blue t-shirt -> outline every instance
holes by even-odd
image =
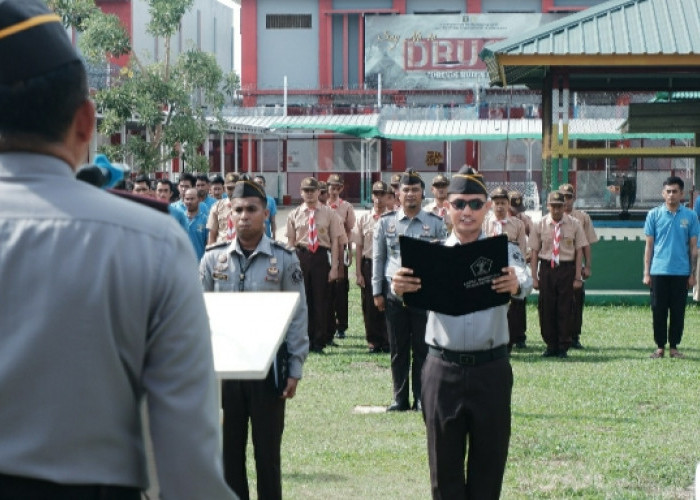
[[[200,210],[196,216],[191,219],[187,216],[188,231],[188,235],[192,243],[198,260],[201,260],[205,252],[208,235],[207,222],[207,215]]]
[[[181,210],[177,208],[171,203],[168,207],[170,213],[177,221],[185,231],[188,231],[188,219],[185,213]]]
[[[651,210],[647,215],[644,228],[644,235],[654,237],[653,252],[650,271],[650,275],[666,275],[689,276],[691,268],[689,260],[689,240],[693,237],[697,238],[700,231],[700,226],[698,218],[694,212],[681,205],[675,213],[671,213],[664,204]]]
[[[272,196],[267,195],[267,209],[270,211],[268,219],[267,218],[265,222],[265,232],[268,237],[272,238],[271,227],[271,221],[275,216],[277,212],[276,201]]]

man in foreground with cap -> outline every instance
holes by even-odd
[[[491,191],[490,196],[492,207],[491,217],[487,217],[484,223],[484,232],[489,236],[496,236],[504,234],[508,237],[508,241],[517,245],[522,255],[527,255],[527,241],[524,224],[518,219],[510,216],[510,204],[507,190],[501,186]],[[509,352],[517,342],[518,343],[525,330],[525,323],[518,314],[522,299],[511,299],[508,311],[509,339],[508,346]]]
[[[286,231],[288,246],[295,247],[303,273],[308,312],[308,338],[310,342],[310,352],[321,354],[327,343],[328,303],[327,299],[328,283],[336,279],[342,264],[339,257],[338,242],[344,233],[338,217],[330,208],[319,202],[319,182],[313,177],[303,178],[300,186],[303,203],[288,214]]]
[[[541,334],[547,347],[541,356],[565,358],[572,342],[572,311],[574,290],[582,287],[581,265],[582,249],[587,243],[583,230],[578,222],[564,212],[564,196],[560,191],[553,191],[548,196],[548,207],[549,213],[534,225],[530,238],[531,255],[530,263],[534,289],[539,289],[538,306]]]
[[[356,222],[356,217],[352,204],[340,198],[344,187],[343,177],[339,174],[331,174],[327,180],[329,196],[326,204],[338,215],[345,232],[345,236],[339,244],[339,251],[341,262],[337,279],[329,284],[329,323],[328,328],[329,342],[333,341],[334,336],[340,339],[344,339],[348,328],[348,296],[349,290],[348,269],[352,262],[352,254],[351,235]]]
[[[389,344],[386,327],[386,320],[384,312],[378,309],[374,302],[372,291],[372,254],[374,229],[379,219],[387,210],[387,206],[393,206],[393,193],[384,181],[376,181],[372,187],[372,194],[373,206],[372,210],[365,213],[358,220],[353,234],[356,247],[356,282],[361,288],[361,301],[366,340],[368,345],[369,353],[389,352]]]
[[[590,217],[586,212],[574,209],[574,203],[575,199],[574,188],[572,184],[563,184],[559,187],[559,191],[564,195],[564,212],[572,217],[580,223],[586,237],[588,244],[582,248],[582,287],[574,291],[574,303],[572,333],[572,348],[577,349],[583,349],[580,338],[582,328],[583,312],[585,297],[585,280],[589,278],[592,274],[592,252],[591,245],[599,240]]]
[[[200,275],[203,291],[208,292],[256,292],[295,291],[300,294],[300,300],[286,333],[283,347],[278,355],[286,358],[288,374],[279,373],[284,363],[274,363],[265,380],[222,380],[222,407],[224,412],[223,435],[224,468],[226,481],[241,499],[249,498],[246,468],[246,454],[249,420],[251,424],[257,476],[257,496],[261,499],[282,499],[280,450],[284,424],[285,401],[294,397],[298,383],[302,375],[302,366],[308,353],[307,312],[302,273],[299,262],[294,252],[265,235],[265,221],[269,215],[265,190],[258,183],[248,180],[237,182],[231,198],[236,237],[230,242],[224,242],[209,248],[200,264]]]
[[[517,298],[511,298],[508,314],[509,329],[516,349],[526,349],[527,332],[527,318],[526,309],[527,297],[521,299]],[[529,238],[533,224],[532,220],[525,212],[525,207],[522,194],[514,190],[508,192],[509,200],[509,210],[510,216],[519,220],[524,224],[526,237]],[[530,262],[530,247],[528,241],[524,255],[527,262]]]
[[[507,458],[511,428],[511,397],[513,376],[506,345],[508,341],[507,305],[500,305],[458,317],[429,311],[425,339],[429,347],[429,354],[423,370],[422,402],[426,430],[432,494],[434,499],[497,499],[500,495]],[[481,226],[490,207],[483,177],[468,167],[463,167],[451,180],[448,190],[450,207],[448,213],[454,229],[445,242],[447,246],[467,244],[487,237]],[[531,290],[532,281],[528,274],[526,261],[517,246],[511,243],[507,246],[509,264],[491,284],[495,291],[523,299]],[[400,268],[393,278],[392,286],[398,295],[417,291],[421,285],[420,278],[412,276],[412,269]],[[465,453],[468,449],[465,474]]]
[[[413,394],[413,410],[421,410],[421,387],[420,374],[427,352],[427,347],[424,340],[427,315],[425,310],[404,305],[403,300],[392,291],[391,281],[395,273],[401,266],[399,238],[402,235],[427,241],[443,241],[447,235],[443,218],[420,209],[423,196],[424,182],[418,173],[411,169],[402,174],[400,181],[401,209],[383,214],[375,228],[373,245],[372,291],[376,307],[381,311],[386,310],[387,327],[391,352],[391,365],[394,399],[386,411],[406,411],[410,409],[409,400],[409,388]]]
[[[5,498],[88,499],[140,499],[148,484],[141,406],[146,400],[161,496],[170,499],[230,499],[234,497],[223,479],[219,449],[216,387],[208,320],[197,277],[195,256],[187,237],[170,216],[120,198],[74,178],[75,170],[85,161],[95,125],[95,109],[89,98],[85,69],[60,20],[39,0],[4,0],[0,2],[0,228],[0,275],[4,283],[26,284],[4,294],[0,306],[0,392],[4,404],[0,416],[0,496]]]

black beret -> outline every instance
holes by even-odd
[[[263,187],[257,183],[249,180],[239,181],[236,184],[231,196],[232,199],[239,198],[256,197],[266,201],[267,200],[265,191]]]
[[[45,74],[69,63],[81,60],[71,42],[59,16],[54,13],[40,0],[0,0],[0,84],[12,84]]]
[[[483,176],[469,166],[465,165],[460,169],[458,173],[453,175],[448,188],[448,194],[482,194],[488,197],[488,192],[483,180]]]
[[[424,188],[425,186],[424,182],[420,175],[416,171],[412,169],[408,169],[401,175],[399,183],[402,185],[411,185],[420,184]]]

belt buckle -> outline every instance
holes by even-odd
[[[464,365],[470,366],[474,366],[476,363],[476,356],[472,354],[462,353],[460,353],[458,359],[459,364]]]

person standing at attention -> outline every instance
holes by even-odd
[[[295,247],[303,273],[308,312],[308,336],[310,343],[310,351],[319,354],[323,353],[327,340],[328,303],[327,298],[328,283],[336,280],[342,263],[339,257],[338,242],[343,230],[338,218],[330,208],[318,201],[319,183],[314,177],[303,178],[300,186],[303,203],[288,214],[286,231],[288,246]]]
[[[530,237],[531,256],[530,261],[533,287],[539,290],[538,306],[541,334],[547,347],[541,356],[566,358],[572,341],[572,314],[574,290],[582,287],[581,268],[581,248],[587,244],[583,230],[578,222],[564,212],[564,195],[557,190],[548,195],[547,205],[550,212],[534,225]]]
[[[509,337],[506,304],[459,316],[428,312],[425,340],[430,349],[422,374],[423,416],[425,420],[432,495],[435,500],[469,499],[490,500],[499,499],[507,459],[511,429],[511,398],[513,378],[507,347]],[[453,231],[445,242],[446,247],[466,244],[488,237],[481,228],[490,206],[482,176],[468,167],[463,167],[452,179],[448,189],[450,206],[448,214],[452,221]],[[494,279],[492,287],[496,292],[522,298],[531,292],[532,281],[527,272],[527,264],[517,245],[508,243],[508,266],[500,270],[504,274]],[[420,289],[420,278],[414,277],[410,268],[400,268],[393,278],[393,288],[399,296]]]
[[[651,355],[651,359],[664,357],[666,343],[670,348],[670,357],[683,359],[684,355],[676,348],[681,341],[684,327],[684,320],[688,289],[695,285],[695,268],[697,261],[697,242],[700,231],[700,225],[694,212],[682,205],[684,182],[680,177],[670,176],[663,183],[662,196],[664,200],[663,204],[649,211],[646,218],[644,230],[645,236],[644,268],[643,283],[650,287],[651,303],[654,338],[657,348]]]
[[[439,216],[421,209],[425,185],[423,179],[412,168],[401,174],[399,187],[401,207],[398,211],[388,212],[381,216],[374,232],[373,243],[372,291],[375,305],[380,311],[386,311],[387,326],[391,355],[391,368],[393,387],[393,402],[388,406],[387,411],[421,410],[421,370],[427,354],[427,347],[425,341],[425,327],[428,313],[423,309],[405,306],[402,299],[392,291],[391,281],[395,273],[401,266],[399,236],[405,236],[428,241],[443,241],[447,235],[444,220]],[[409,405],[409,396],[412,391],[413,405]]]

